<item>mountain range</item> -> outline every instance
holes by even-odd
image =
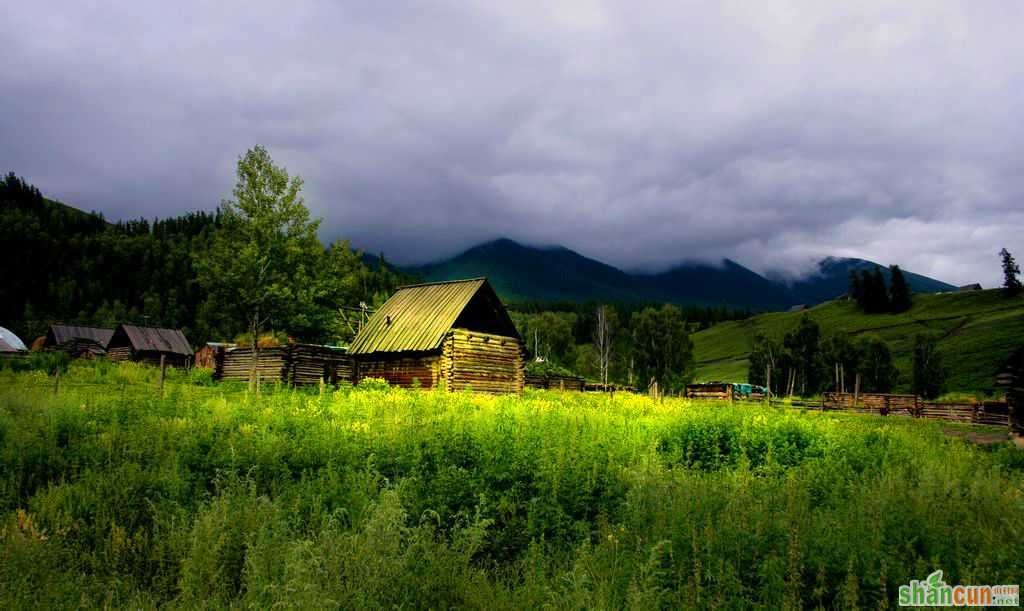
[[[433,263],[402,267],[404,271],[429,282],[471,277],[486,276],[504,300],[514,302],[577,302],[600,301],[627,302],[664,302],[692,305],[744,307],[762,311],[780,310],[799,304],[814,305],[837,297],[846,292],[850,271],[880,267],[888,279],[888,267],[861,259],[828,257],[819,262],[816,271],[795,281],[761,275],[732,260],[724,259],[717,265],[702,263],[683,263],[659,273],[631,273],[590,258],[564,247],[537,247],[525,245],[509,239],[499,239],[474,246],[451,258]],[[911,290],[920,294],[955,290],[954,286],[929,277],[904,271]]]

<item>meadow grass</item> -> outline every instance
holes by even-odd
[[[846,333],[853,337],[872,334],[884,340],[892,352],[894,363],[901,376],[896,390],[908,391],[912,378],[912,355],[914,338],[917,333],[932,334],[940,337],[938,345],[948,371],[947,388],[980,396],[994,392],[996,375],[1013,351],[1021,347],[1021,339],[1024,335],[1024,298],[1006,298],[999,289],[973,292],[913,295],[913,309],[899,314],[865,314],[851,301],[832,301],[807,310],[806,314],[821,325],[823,334]],[[750,354],[756,333],[781,341],[785,333],[795,328],[804,312],[775,312],[756,316],[748,319],[721,323],[693,335],[697,380],[746,381],[748,374]]]
[[[934,422],[665,399],[661,404],[637,395],[528,392],[522,397],[400,390],[372,383],[359,388],[295,390],[271,387],[255,398],[238,386],[212,384],[204,373],[173,372],[161,398],[150,367],[103,364],[71,366],[55,396],[52,378],[38,372],[0,373],[0,607],[73,607],[524,608],[891,607],[899,585],[942,568],[949,583],[1019,583],[1024,573],[1024,459],[1009,445],[983,449],[944,435]]]

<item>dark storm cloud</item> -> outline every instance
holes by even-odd
[[[607,3],[578,0],[565,3],[265,3],[16,3],[0,22],[0,167],[23,174],[47,194],[112,217],[163,216],[215,205],[232,190],[234,161],[255,142],[306,180],[306,203],[324,219],[324,238],[347,237],[356,245],[406,263],[446,255],[485,239],[504,236],[539,244],[562,244],[625,268],[658,268],[686,259],[734,258],[756,269],[802,270],[812,259],[829,254],[873,258],[956,282],[997,283],[997,249],[1024,247],[1024,126],[1019,111],[1024,101],[1024,46],[1018,31],[1024,12],[1018,3],[859,3],[852,9],[825,3]]]

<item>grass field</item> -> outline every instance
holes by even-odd
[[[913,308],[902,314],[865,315],[850,301],[830,302],[805,311],[809,316],[820,324],[823,334],[842,332],[852,335],[873,334],[883,339],[889,346],[900,374],[899,390],[908,390],[911,378],[911,359],[914,335],[918,333],[940,334],[939,347],[949,371],[947,386],[950,391],[988,393],[993,390],[996,374],[1013,350],[1024,347],[1024,298],[1006,299],[998,289],[982,291],[913,296]],[[765,314],[741,321],[722,323],[693,335],[694,349],[697,362],[696,380],[746,381],[748,371],[748,359],[756,332],[778,339],[796,325],[802,312]]]
[[[151,368],[104,364],[72,366],[54,395],[54,380],[40,373],[0,374],[0,608],[169,607],[493,608],[866,607],[892,606],[899,585],[942,568],[949,583],[1018,583],[1024,574],[1024,458],[1008,444],[981,448],[943,434],[940,424],[907,419],[818,413],[670,399],[657,404],[642,396],[536,392],[505,397],[398,390],[374,385],[325,392],[270,389],[257,399],[235,386],[212,386],[202,374],[173,373],[161,399]]]

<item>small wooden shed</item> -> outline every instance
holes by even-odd
[[[368,321],[352,342],[349,351],[355,362],[356,379],[383,378],[393,385],[429,388],[441,387],[450,391],[469,389],[494,393],[521,393],[524,385],[524,357],[521,339],[507,311],[485,277],[401,287]]]
[[[107,346],[114,333],[114,329],[92,327],[54,324],[50,326],[44,338],[42,350],[53,351],[57,350],[66,352],[69,356],[90,358],[105,355]]]
[[[115,329],[107,347],[108,357],[112,360],[129,360],[159,364],[163,355],[168,366],[185,367],[189,366],[193,358],[192,348],[182,331],[175,329],[159,328],[122,324]]]

